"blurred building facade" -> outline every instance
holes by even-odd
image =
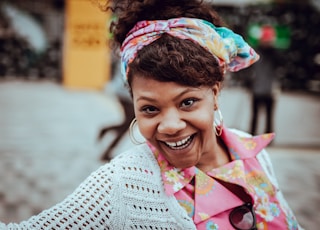
[[[65,5],[64,0],[33,1],[29,0],[12,0],[10,1],[1,1],[0,6],[0,78],[9,78],[38,79],[48,79],[60,82],[62,77],[62,59],[63,41],[64,19],[64,11]],[[30,38],[21,34],[21,29],[27,30],[30,28],[20,28],[25,25],[16,20],[18,15],[22,16],[22,12],[27,19],[31,19],[34,24],[38,25],[39,29],[42,29],[45,36],[46,47],[42,50],[35,50],[31,45]],[[20,10],[12,13],[11,18],[6,10],[8,6],[13,10]],[[20,27],[16,23],[21,23]]]
[[[277,0],[266,3],[260,3],[263,1],[251,1],[251,3],[257,2],[260,4],[248,4],[249,0],[244,4],[233,4],[228,1],[228,4],[223,4],[223,1],[213,1],[216,5],[213,6],[222,16],[228,26],[248,39],[249,35],[249,28],[254,24],[260,24],[267,23],[286,29],[288,42],[287,47],[282,47],[277,50],[276,54],[279,61],[275,69],[275,73],[280,80],[282,89],[290,91],[320,92],[320,31],[316,28],[320,23],[320,15],[319,8],[315,5],[317,1],[299,1]],[[63,43],[63,37],[65,18],[65,8],[66,2],[63,0],[51,0],[45,1],[35,0],[10,0],[10,4],[29,14],[36,19],[43,28],[47,39],[47,48],[42,52],[35,52],[30,46],[27,40],[12,30],[12,23],[8,17],[4,14],[3,10],[4,0],[0,6],[0,78],[6,78],[11,77],[30,79],[51,79],[62,83]],[[233,85],[246,86],[245,70],[235,74],[230,80],[229,84]]]

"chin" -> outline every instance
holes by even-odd
[[[189,168],[194,166],[199,162],[195,159],[193,160],[186,160],[188,161],[178,160],[170,161],[171,165],[172,165],[177,168],[182,168],[180,169]]]

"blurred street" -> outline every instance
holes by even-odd
[[[119,105],[112,95],[107,92],[102,92],[86,90],[73,90],[65,89],[61,85],[45,81],[34,82],[16,81],[0,81],[0,220],[6,223],[11,222],[20,222],[60,201],[69,194],[93,171],[104,163],[99,159],[103,151],[114,137],[109,133],[101,143],[96,140],[100,127],[122,122],[123,116]],[[274,164],[274,168],[287,201],[294,211],[301,225],[307,230],[319,230],[320,222],[319,216],[320,210],[320,125],[319,121],[320,113],[319,96],[294,93],[282,93],[278,98],[275,117],[275,127],[276,137],[272,146],[268,148]],[[225,88],[220,95],[220,106],[226,125],[248,131],[250,120],[250,95],[245,90],[237,88]],[[132,145],[127,134],[116,149],[114,155],[128,148]],[[262,134],[263,123],[260,119],[259,129]]]

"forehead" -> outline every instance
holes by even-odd
[[[206,92],[210,88],[205,86],[201,87],[192,87],[183,85],[173,82],[163,82],[148,78],[142,77],[135,77],[132,82],[132,92],[134,100],[145,99],[153,99],[160,100],[165,98],[169,98],[173,99],[188,93],[201,93]]]

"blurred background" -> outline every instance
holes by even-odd
[[[110,36],[108,26],[113,17],[100,11],[97,5],[88,0],[0,0],[0,220],[4,222],[20,222],[60,201],[69,194],[94,170],[122,151],[133,145],[126,131],[133,116],[130,99],[119,81],[118,58],[111,53],[107,42]],[[320,206],[320,103],[320,29],[320,0],[215,0],[210,1],[229,27],[244,37],[262,56],[260,63],[238,73],[227,75],[220,97],[220,106],[226,125],[256,134],[267,132],[276,132],[276,138],[268,148],[283,192],[301,224],[306,229],[316,230],[320,224],[319,216]]]

